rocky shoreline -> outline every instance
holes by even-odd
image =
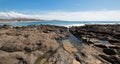
[[[67,27],[60,26],[46,25],[35,26],[33,25],[28,26],[16,27],[5,25],[4,26],[0,26],[0,64],[120,64],[120,25],[88,25],[77,27],[73,27],[69,28],[69,32]]]
[[[100,53],[96,56],[99,56],[103,59],[111,64],[120,64],[120,26],[119,24],[117,25],[87,25],[79,27],[74,27],[70,28],[70,31],[77,37],[83,40],[83,42],[84,42],[96,50],[100,51],[98,52]],[[108,43],[105,43],[106,42]]]

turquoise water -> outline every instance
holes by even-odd
[[[32,21],[30,22],[0,22],[0,25],[4,25],[5,24],[15,26],[21,26],[34,25],[41,25],[42,24],[47,25],[51,25],[64,26],[68,27],[73,26],[79,26],[87,24],[120,24],[120,21]]]

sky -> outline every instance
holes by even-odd
[[[120,0],[0,0],[0,18],[9,18],[24,17],[44,19],[57,20],[66,20],[71,21],[69,20],[75,21],[73,20],[78,21],[120,21]]]

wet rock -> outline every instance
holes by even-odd
[[[118,36],[119,38],[119,25],[114,26],[113,24],[111,28],[111,25],[93,25],[95,26],[89,25],[78,27],[74,27],[70,28],[71,33],[68,33],[68,28],[60,26],[44,25],[36,26],[32,25],[34,26],[27,26],[8,28],[4,28],[0,27],[0,64],[112,64],[110,63],[116,64],[120,64],[119,51],[119,41],[120,43]],[[85,42],[83,43],[77,43],[74,41],[70,40],[71,34],[75,35],[75,36],[80,39],[80,38]],[[100,42],[93,39],[92,38],[100,39],[98,38],[100,38],[106,41],[110,41],[109,45],[105,45]],[[114,46],[112,45],[114,42]]]
[[[111,43],[116,43],[120,42],[118,39],[112,39],[108,41]]]
[[[103,52],[108,55],[116,55],[117,53],[118,52],[114,49],[103,49]]]
[[[94,44],[94,46],[102,48],[108,48],[106,45],[102,44]]]
[[[14,26],[7,25],[3,25],[2,28],[8,29],[12,29],[13,27]]]
[[[112,25],[99,25],[95,24],[97,25],[88,25],[76,27],[72,27],[70,28],[70,32],[76,36],[76,37],[81,39],[84,41],[82,42],[88,43],[85,45],[89,45],[85,47],[88,52],[89,49],[89,55],[90,53],[90,47],[94,49],[94,51],[99,51],[99,53],[91,54],[94,55],[98,58],[104,63],[102,64],[112,64],[110,63],[115,64],[119,64],[119,60],[120,60],[119,56],[120,52],[119,53],[120,49],[119,51],[120,46],[119,48],[120,44],[119,36],[120,32],[120,24]],[[99,39],[101,40],[99,41],[97,41],[92,38]],[[84,54],[86,58],[86,56],[85,51],[83,55],[84,57]],[[103,55],[98,55],[100,54],[105,54]],[[99,56],[103,58],[102,59],[100,58],[99,57]],[[115,59],[117,60],[114,60]]]
[[[107,47],[110,47],[108,48],[116,49],[120,49],[120,46],[115,45],[111,45]]]
[[[120,39],[120,33],[116,34],[112,36],[116,38],[119,39]]]
[[[98,55],[107,61],[113,64],[119,64],[120,63],[120,59],[118,57],[112,56],[100,55]]]
[[[88,42],[94,43],[92,44],[100,43],[97,39],[93,38],[90,38]]]

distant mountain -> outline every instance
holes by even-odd
[[[15,18],[11,19],[0,19],[0,21],[43,21],[45,20],[35,19],[30,18],[32,19],[28,18]]]

